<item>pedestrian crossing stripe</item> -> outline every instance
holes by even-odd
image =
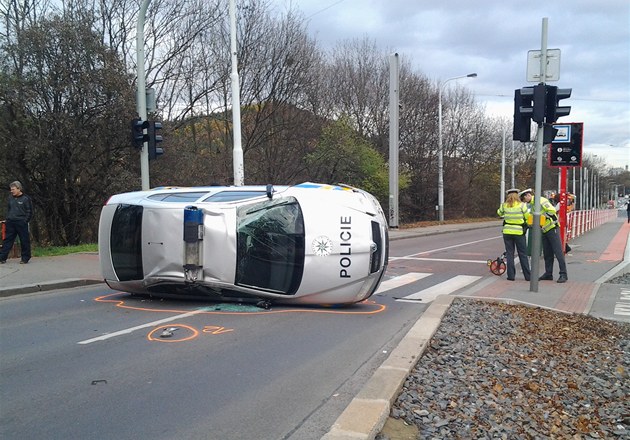
[[[460,289],[465,287],[482,278],[481,276],[458,275],[448,280],[400,299],[396,301],[407,302],[414,302],[421,301],[424,303],[432,302],[437,296],[450,294]]]
[[[376,294],[385,292],[419,280],[432,275],[432,273],[421,273],[412,272],[399,276],[383,281],[375,293]]]
[[[448,295],[477,281],[484,277],[480,276],[458,275],[457,276],[428,288],[401,298],[396,298],[396,300],[401,302],[428,303],[432,301],[439,295]],[[411,272],[383,281],[375,294],[381,294],[405,285],[410,284],[435,274],[433,273]]]

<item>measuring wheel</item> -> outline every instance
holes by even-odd
[[[487,263],[490,269],[491,273],[498,276],[502,275],[506,270],[506,264],[505,259],[501,256],[494,260],[488,260]]]

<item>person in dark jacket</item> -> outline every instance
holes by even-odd
[[[0,264],[6,263],[9,252],[13,246],[16,237],[19,237],[21,245],[21,264],[27,264],[31,257],[31,249],[29,231],[29,223],[33,214],[32,202],[29,196],[23,193],[23,189],[22,185],[19,181],[15,181],[10,184],[10,189],[12,197],[9,198],[5,224],[6,226],[6,235],[3,241],[0,251]]]

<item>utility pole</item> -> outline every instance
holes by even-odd
[[[137,112],[142,122],[147,120],[146,95],[146,83],[144,47],[144,26],[146,13],[149,4],[151,0],[143,0],[138,16],[136,45],[137,55]],[[141,167],[141,188],[146,191],[150,189],[149,166],[148,143],[144,142],[140,155]]]
[[[399,57],[398,53],[390,54],[390,78],[389,101],[390,128],[389,133],[389,228],[398,228],[399,214],[399,112]]]
[[[231,50],[231,77],[232,99],[233,135],[233,160],[234,186],[240,186],[244,185],[244,175],[243,154],[241,136],[240,92],[240,88],[238,70],[236,37],[236,11],[235,0],[230,0],[229,7],[230,18]]]

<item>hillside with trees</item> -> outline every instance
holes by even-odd
[[[0,186],[7,188],[10,182],[19,179],[34,202],[36,214],[31,226],[34,240],[41,244],[64,245],[96,241],[100,208],[111,194],[141,189],[139,152],[131,146],[130,122],[136,115],[136,28],[139,0],[105,0],[98,2],[82,0],[6,0],[0,6]],[[241,94],[242,141],[246,184],[293,184],[305,181],[340,182],[360,186],[374,193],[386,209],[388,201],[389,75],[388,54],[368,38],[340,42],[327,52],[307,33],[307,22],[298,10],[291,8],[282,13],[274,12],[264,0],[238,1],[238,53]],[[153,0],[147,12],[144,49],[147,86],[156,90],[157,108],[148,118],[163,121],[164,155],[150,163],[151,186],[233,184],[229,21],[227,0]],[[501,153],[505,134],[511,147],[511,122],[490,117],[467,89],[453,85],[443,97],[443,133],[446,219],[493,216],[499,201]],[[401,54],[400,115],[400,223],[435,220],[437,199],[438,84],[412,65],[419,65]],[[518,143],[514,159],[517,185],[533,185],[534,147]],[[557,171],[547,170],[542,182],[549,187],[556,187]],[[9,191],[1,191],[0,202],[4,207]]]

